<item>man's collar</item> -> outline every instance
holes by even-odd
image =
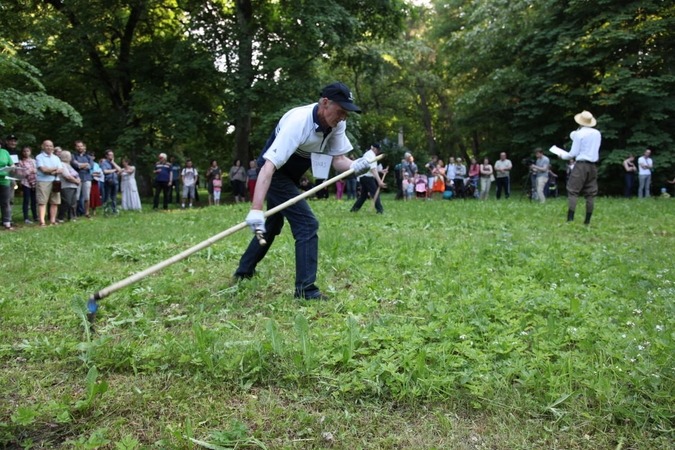
[[[327,131],[323,129],[318,116],[318,112],[319,104],[317,103],[314,107],[312,112],[314,124],[315,126],[315,132],[323,132],[324,134],[328,134],[332,131],[332,127],[328,127]]]

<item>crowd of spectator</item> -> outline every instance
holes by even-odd
[[[35,223],[43,227],[94,216],[102,205],[117,214],[118,194],[121,190],[121,210],[142,210],[135,174],[137,170],[126,157],[118,166],[113,150],[106,150],[100,160],[81,140],[74,141],[74,151],[63,150],[47,139],[41,144],[40,151],[34,158],[31,146],[19,147],[17,137],[9,134],[0,148],[0,171],[0,204],[2,211],[2,227],[12,231],[15,225],[12,218],[15,190],[21,190],[23,222],[29,225]],[[496,199],[511,197],[511,173],[514,165],[503,151],[493,165],[487,156],[480,163],[473,157],[466,166],[461,158],[450,157],[446,163],[435,155],[420,169],[411,153],[407,152],[393,171],[397,190],[396,200],[470,198],[487,200],[494,182]],[[168,159],[166,153],[160,153],[154,167],[154,184],[153,209],[158,209],[162,197],[162,206],[166,211],[171,203],[180,204],[180,208],[192,208],[199,200],[200,173],[194,166],[191,159],[187,159],[183,168],[174,156]],[[244,202],[253,198],[258,172],[256,160],[250,161],[247,169],[238,158],[226,174],[214,159],[204,174],[209,206],[220,204],[224,178],[228,178],[235,203]],[[536,159],[526,159],[522,162],[529,167],[529,175],[523,185],[523,192],[529,198],[543,203],[549,197],[558,195],[558,179],[542,149],[535,149]],[[637,197],[650,197],[652,164],[651,150],[647,149],[638,159],[632,154],[623,161],[625,197],[634,196],[634,187],[638,185]],[[362,179],[353,174],[335,183],[335,198],[340,200],[346,195],[347,200],[356,200],[361,194]],[[306,177],[302,178],[300,188],[306,191],[315,185]],[[573,158],[566,167],[565,179],[569,177],[575,163]],[[328,188],[316,193],[316,198],[329,198]],[[668,196],[666,189],[661,188],[662,196]],[[386,171],[380,165],[378,171],[384,175]],[[675,184],[675,178],[667,183]],[[317,184],[325,180],[316,180]]]
[[[106,211],[117,215],[118,209],[141,211],[142,207],[136,176],[136,167],[125,157],[119,165],[112,150],[105,150],[102,158],[98,159],[93,151],[88,151],[85,143],[80,140],[74,142],[72,152],[55,145],[49,140],[43,141],[36,156],[31,147],[26,145],[19,148],[18,137],[10,134],[0,145],[0,173],[0,200],[3,228],[13,231],[16,224],[12,218],[15,190],[20,190],[24,224],[44,227],[84,218],[91,219],[102,206]],[[199,199],[200,172],[194,167],[192,159],[187,159],[183,168],[174,156],[168,159],[166,153],[160,153],[153,172],[153,209],[159,209],[161,197],[163,209],[168,210],[170,203],[180,204],[180,208],[192,208]],[[205,174],[209,205],[219,205],[224,176],[229,178],[235,202],[243,202],[253,197],[258,173],[256,161],[251,161],[246,170],[238,159],[229,172],[224,174],[214,159]]]
[[[42,227],[49,225],[58,225],[67,221],[77,221],[79,217],[92,218],[98,208],[105,206],[113,213],[117,213],[117,197],[121,186],[122,195],[121,210],[141,210],[141,204],[135,177],[136,168],[125,158],[121,167],[117,164],[113,150],[105,150],[103,158],[97,159],[93,151],[87,151],[85,143],[80,140],[75,141],[73,153],[55,145],[50,139],[42,142],[39,153],[34,158],[32,147],[25,145],[19,150],[17,136],[8,135],[0,152],[0,168],[8,169],[0,173],[0,199],[3,227],[8,230],[14,230],[15,225],[12,219],[12,207],[15,197],[15,190],[21,189],[23,221],[26,225],[37,224]]]

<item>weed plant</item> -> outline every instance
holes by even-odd
[[[385,194],[383,217],[366,208],[349,214],[350,202],[332,200],[311,202],[321,223],[318,283],[333,302],[302,302],[293,299],[294,244],[289,228],[276,240],[254,278],[231,287],[230,277],[251,237],[245,230],[101,301],[94,334],[87,327],[85,301],[91,293],[166,259],[244,220],[247,205],[233,205],[183,211],[130,213],[44,229],[26,228],[0,236],[5,283],[0,287],[0,446],[87,448],[494,448],[666,449],[675,447],[675,269],[671,262],[675,249],[675,200],[598,199],[592,225],[565,222],[567,203],[561,198],[542,205],[513,197],[507,201],[397,201]]]

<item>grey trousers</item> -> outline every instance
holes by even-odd
[[[647,175],[639,175],[639,181],[638,198],[650,197],[651,174]]]

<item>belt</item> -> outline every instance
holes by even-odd
[[[577,160],[576,163],[585,163],[590,164],[597,165],[597,162],[593,162],[585,160]]]

